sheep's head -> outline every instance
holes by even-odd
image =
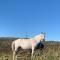
[[[38,41],[44,41],[45,39],[45,35],[44,34],[40,34],[36,36],[35,35],[35,39]]]

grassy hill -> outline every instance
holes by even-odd
[[[60,60],[60,42],[56,42],[56,41],[54,42],[54,41],[47,41],[43,43],[44,44],[44,49],[42,51],[41,50],[37,50],[35,51],[35,54],[33,58],[33,60]],[[12,57],[12,50],[11,50],[11,44],[13,40],[18,39],[18,38],[12,38],[12,37],[0,37],[0,58],[1,56],[7,55],[7,56],[10,56],[10,58]],[[25,57],[24,60],[29,60],[29,59],[26,59],[26,57],[24,56],[29,55],[29,52],[24,52],[20,54],[19,56]],[[29,57],[30,57],[30,56]],[[11,59],[10,59],[11,60]],[[19,59],[18,60],[19,60]],[[21,60],[22,60],[22,59]]]

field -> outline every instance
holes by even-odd
[[[44,49],[43,50],[37,49],[35,52],[33,58],[32,56],[32,60],[60,60],[60,42],[47,41],[45,42],[44,43]],[[16,38],[2,38],[4,37],[0,38],[0,60],[12,60],[12,55],[11,44],[13,40],[18,39]],[[19,51],[18,57],[17,60],[31,60],[30,54],[29,51]]]

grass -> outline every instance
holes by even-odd
[[[45,42],[44,45],[44,49],[42,50],[38,50],[38,48],[35,52],[33,58],[32,56],[32,60],[60,60],[60,42]],[[11,46],[12,40],[2,40],[1,38],[0,43],[0,60],[12,60],[12,53]],[[24,52],[20,53],[19,51],[18,58],[16,59],[21,60],[31,60],[31,58],[28,50],[27,52]]]

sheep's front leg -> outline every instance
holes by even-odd
[[[32,47],[32,56],[33,58],[34,51],[34,47]]]
[[[32,60],[34,52],[34,47],[32,47],[31,59]]]

